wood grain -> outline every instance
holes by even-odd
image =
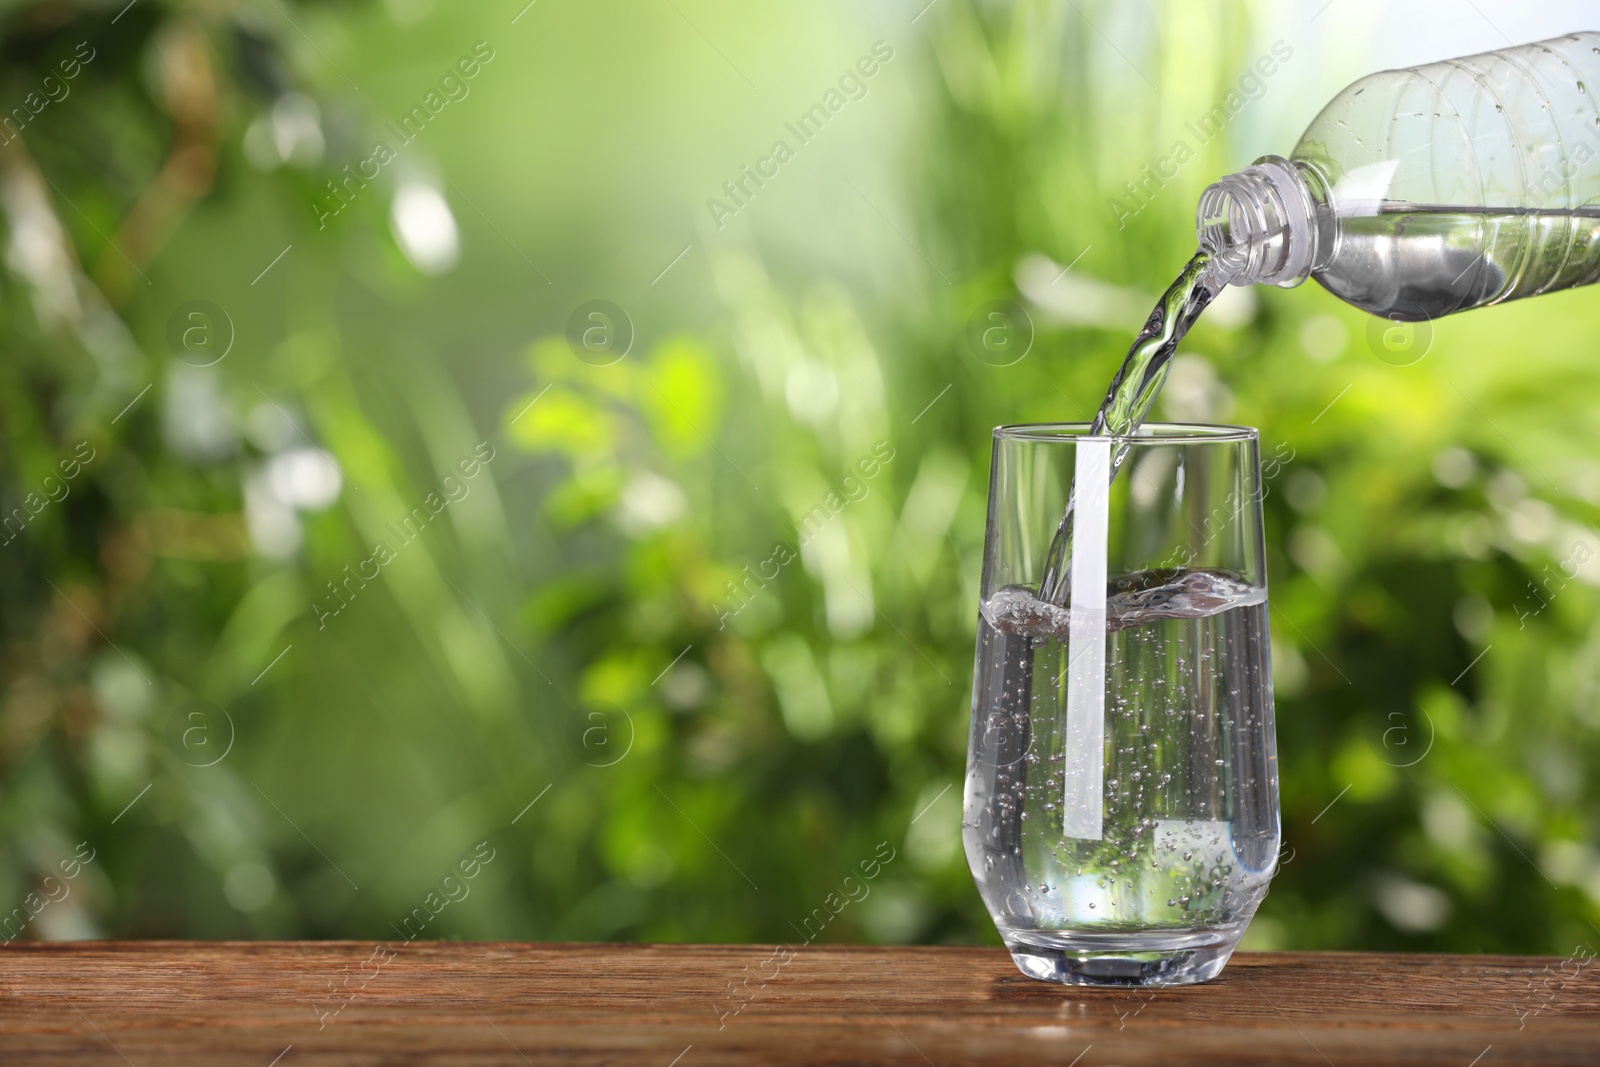
[[[1600,966],[1540,957],[1240,953],[1213,984],[1174,990],[1080,990],[1023,978],[1002,950],[946,947],[890,948],[413,942],[219,943],[16,943],[0,949],[0,1064],[212,1065],[304,1067],[452,1064],[558,1067],[594,1064],[692,1067],[765,1064],[1046,1064],[1080,1067],[1203,1064],[1334,1065],[1438,1064],[1456,1066],[1600,1064]]]

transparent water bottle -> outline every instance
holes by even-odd
[[[1584,32],[1465,58],[1370,75],[1345,88],[1314,120],[1288,159],[1271,155],[1209,187],[1201,197],[1197,220],[1201,245],[1233,284],[1268,283],[1290,288],[1311,276],[1344,301],[1394,321],[1412,321],[1587,284],[1600,279],[1600,32]]]

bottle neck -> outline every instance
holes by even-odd
[[[1211,255],[1220,273],[1235,285],[1263,283],[1286,287],[1296,286],[1325,264],[1331,243],[1321,240],[1317,223],[1319,207],[1326,201],[1320,176],[1308,165],[1269,155],[1240,172],[1227,176],[1206,189],[1200,199],[1196,218],[1200,247]]]

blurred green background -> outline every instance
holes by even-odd
[[[991,426],[1087,417],[1155,296],[1192,251],[1195,196],[1216,176],[1291,144],[1326,99],[1359,74],[1584,28],[1577,4],[1481,4],[1440,26],[1431,5],[934,1],[745,4],[733,0],[105,2],[0,3],[0,180],[4,543],[0,545],[0,908],[27,907],[15,937],[391,937],[423,906],[429,938],[799,940],[799,924],[886,842],[894,857],[822,935],[832,941],[998,943],[961,857],[958,829]],[[1185,343],[1159,413],[1262,427],[1286,851],[1247,947],[1565,952],[1597,935],[1600,724],[1600,483],[1596,292],[1577,291],[1437,322],[1430,335],[1390,337],[1316,288],[1230,293]],[[997,349],[969,343],[969,322],[992,300],[1026,309]],[[1222,134],[1203,140],[1187,125],[1236,93]],[[1240,81],[1277,41],[1290,53],[1269,79]],[[80,842],[94,858],[62,880]]]

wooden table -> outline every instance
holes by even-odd
[[[464,943],[15,943],[0,948],[0,1064],[235,1065],[266,1067],[427,1064],[512,1065],[638,1064],[647,1067],[772,1064],[1051,1064],[1057,1067],[1207,1064],[1335,1065],[1438,1064],[1454,1067],[1600,1063],[1600,969],[1586,960],[1528,957],[1275,953],[1240,953],[1213,984],[1174,990],[1086,990],[1042,984],[1019,975],[1006,953],[997,949]]]

